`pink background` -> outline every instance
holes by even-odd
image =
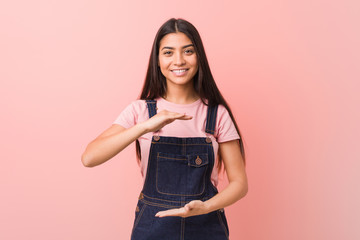
[[[47,0],[15,0],[0,2],[0,102],[1,106],[0,239],[13,240],[34,239],[49,240],[80,239],[95,240],[129,239],[137,197],[141,189],[141,177],[136,163],[133,145],[109,161],[94,168],[85,168],[79,159],[88,143],[109,126],[127,104],[136,99],[142,86],[151,46],[157,29],[170,17],[182,17],[193,23],[201,34],[215,79],[233,109],[244,138],[247,152],[247,171],[249,182],[249,191],[246,197],[226,209],[232,240],[243,239],[255,240],[360,239],[359,142],[360,127],[359,98],[360,61],[359,4],[357,0],[335,1],[316,0],[294,1],[187,1],[96,1],[74,0],[51,1]]]

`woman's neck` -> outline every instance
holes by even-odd
[[[163,96],[163,98],[170,102],[172,102],[178,104],[189,104],[194,102],[199,99],[198,95],[195,91],[193,84],[189,84],[185,86],[183,85],[179,85],[167,84],[167,90],[165,96]]]

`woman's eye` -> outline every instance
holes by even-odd
[[[190,54],[194,52],[193,50],[189,49],[184,51],[186,52],[184,53]]]
[[[165,55],[170,55],[171,53],[171,51],[166,51],[162,53]]]

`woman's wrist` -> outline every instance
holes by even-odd
[[[213,200],[212,202],[210,198],[209,200],[204,201],[204,207],[206,214],[214,211],[217,210],[215,206],[213,204]]]
[[[140,122],[142,123],[139,123],[135,126],[139,129],[140,133],[141,136],[149,132],[150,132],[150,131],[145,122]]]

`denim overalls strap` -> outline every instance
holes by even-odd
[[[216,122],[217,115],[218,105],[214,105],[216,106],[208,106],[207,114],[207,118],[206,123],[205,132],[210,134],[214,135],[215,132]]]
[[[149,118],[153,117],[157,112],[156,104],[156,100],[146,100],[148,110],[149,116]]]

